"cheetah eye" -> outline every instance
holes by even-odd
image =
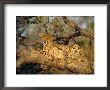
[[[42,42],[45,44],[46,44],[46,42]]]

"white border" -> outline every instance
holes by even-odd
[[[41,4],[37,5],[11,5],[11,4],[5,6],[5,42],[6,40],[5,45],[6,51],[5,58],[6,56],[5,63],[5,87],[49,87],[47,86],[54,87],[62,87],[60,86],[67,87],[98,87],[98,86],[102,87],[106,87],[107,85],[107,5],[39,5]],[[95,74],[93,75],[16,75],[16,16],[95,16]]]

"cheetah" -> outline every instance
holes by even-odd
[[[67,58],[76,59],[78,60],[80,58],[87,58],[84,56],[86,56],[84,51],[83,48],[82,48],[78,45],[76,44],[72,46],[66,45],[55,44],[52,40],[53,40],[53,36],[49,34],[42,36],[43,44],[43,50],[46,54],[47,53],[52,56],[60,59],[64,59],[66,54]]]

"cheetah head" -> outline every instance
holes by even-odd
[[[53,42],[53,38],[54,39],[52,35],[48,34],[43,34],[45,35],[41,35],[41,38],[43,42],[43,44],[47,44]]]

